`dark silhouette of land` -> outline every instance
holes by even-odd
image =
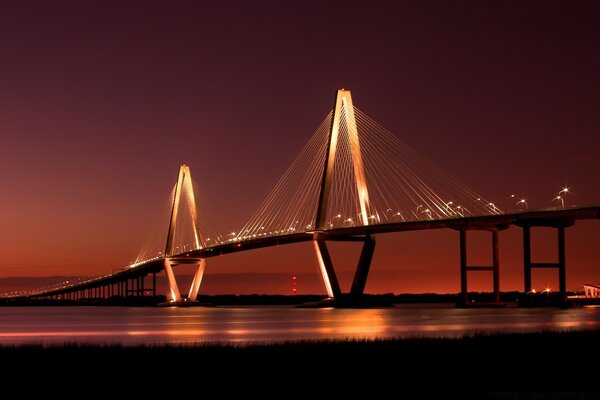
[[[199,295],[197,304],[207,306],[265,305],[307,305],[374,307],[391,306],[395,304],[442,303],[453,303],[462,306],[491,305],[494,299],[494,294],[485,292],[473,292],[468,294],[470,303],[466,304],[460,303],[460,294],[438,294],[434,293],[412,294],[364,294],[360,300],[356,301],[349,299],[347,303],[340,302],[332,303],[324,302],[326,295],[237,295],[232,294],[220,295]],[[127,306],[156,306],[167,302],[166,296],[122,297],[116,297],[105,299],[88,299],[76,300],[54,299],[0,299],[0,306],[76,306],[80,305]],[[564,302],[558,297],[558,293],[546,293],[526,294],[514,291],[501,293],[500,300],[504,303],[513,303],[523,306],[564,306],[573,305],[574,302]],[[569,291],[569,295],[576,294]]]
[[[93,346],[79,345],[0,347],[0,356],[7,367],[2,380],[10,384],[10,378],[27,371],[27,376],[40,383],[49,382],[55,377],[61,377],[61,381],[77,382],[77,387],[94,387],[98,390],[109,390],[111,382],[130,382],[125,391],[135,387],[136,393],[151,392],[155,387],[151,380],[158,382],[177,382],[173,390],[179,390],[197,380],[200,390],[217,390],[224,396],[242,391],[243,398],[256,394],[281,398],[304,396],[319,398],[326,394],[343,394],[366,395],[370,398],[432,398],[448,398],[453,394],[461,393],[473,398],[501,399],[515,397],[498,397],[503,393],[517,391],[555,392],[560,391],[597,391],[597,346],[600,340],[600,331],[582,332],[484,335],[455,339],[417,339],[354,341],[326,341],[255,345],[232,345],[202,344],[191,346]]]

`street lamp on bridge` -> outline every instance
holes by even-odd
[[[559,196],[557,196],[552,200],[555,201],[560,201],[561,203],[562,208],[564,209],[564,201],[563,197]]]
[[[565,208],[564,201],[565,197],[566,199],[566,195],[571,193],[570,188],[566,186],[565,186],[558,192],[557,197],[556,199],[557,201],[559,196],[561,199],[562,208],[564,209]]]
[[[451,216],[454,212],[452,211],[454,211],[450,206],[455,203],[453,201],[449,201],[449,202],[444,203],[445,207]]]
[[[387,222],[388,220],[389,222],[388,216],[388,212],[390,212],[391,211],[393,216],[394,215],[396,214],[393,214],[393,210],[390,208],[388,208],[385,213],[384,215]]]
[[[386,221],[390,221],[390,219],[394,222],[398,222],[399,218],[400,219],[403,221],[405,221],[405,219],[401,211],[398,211],[394,213],[392,209],[390,208],[389,207],[386,211],[385,215]],[[390,218],[388,218],[388,212],[390,212],[391,210]]]
[[[562,188],[558,193],[559,197],[562,194],[567,195],[565,194],[570,193],[570,188],[565,186],[565,187]]]
[[[518,207],[522,204],[523,206],[524,204],[524,206],[527,211],[528,207],[528,204],[526,200],[526,199],[522,198],[524,199],[520,199],[518,202],[517,201],[515,205]]]
[[[426,209],[420,213],[425,213],[430,220],[433,219],[431,210],[429,209]]]
[[[418,205],[414,214],[417,219],[420,219],[419,209],[423,207],[423,205]]]
[[[338,214],[334,216],[329,220],[328,226],[329,224],[329,228],[333,228],[335,223],[335,218],[340,218],[343,216],[340,214]]]
[[[499,214],[500,212],[500,211],[497,206],[493,203],[492,202],[488,203],[488,205],[490,208],[493,214]]]

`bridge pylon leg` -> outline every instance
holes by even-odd
[[[350,291],[350,298],[354,301],[359,300],[364,291],[371,263],[375,248],[375,239],[373,235],[368,234],[363,237],[337,237],[330,240],[344,241],[363,242],[363,246],[361,252]],[[341,290],[325,240],[316,235],[313,244],[327,293],[330,298],[340,299],[345,296]]]
[[[195,274],[188,294],[188,300],[195,301],[197,297],[199,289],[203,276],[206,264],[205,259],[200,259],[199,264],[198,262],[198,267]]]
[[[363,295],[370,267],[376,244],[374,236],[368,233],[365,238],[365,239],[353,280],[350,293],[353,298],[356,299]]]
[[[164,264],[165,266],[165,271],[168,279],[170,295],[171,295],[171,301],[179,301],[181,298],[180,292],[173,272],[171,259],[165,258]]]
[[[329,298],[339,298],[341,294],[340,288],[330,255],[325,241],[321,239],[315,239],[313,242],[314,247],[321,273],[326,289]]]
[[[167,277],[169,282],[170,298],[171,301],[195,301],[197,297],[204,272],[206,263],[205,259],[182,257],[177,258],[173,257],[174,258],[166,258],[164,264]],[[176,278],[173,272],[173,267],[182,264],[191,264],[197,267],[196,271],[186,298],[182,296],[177,283]]]

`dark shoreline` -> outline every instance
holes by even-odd
[[[323,300],[327,297],[323,295],[264,295],[258,294],[244,295],[225,294],[227,295],[198,295],[198,303],[202,305],[230,306],[287,305],[299,305],[318,302]],[[114,297],[106,299],[91,299],[75,300],[53,299],[30,299],[26,298],[6,299],[0,298],[0,306],[142,306],[155,306],[166,303],[166,296],[149,297]],[[367,307],[390,306],[394,304],[441,303],[451,303],[460,304],[460,294],[438,294],[434,293],[412,294],[387,294],[365,294],[361,300],[361,305]],[[561,306],[558,293],[529,295],[520,292],[514,291],[512,292],[502,292],[500,298],[502,303],[518,303],[524,305],[545,306],[543,305]],[[469,292],[469,304],[492,304],[494,297],[493,293],[479,292]],[[567,293],[571,295],[576,293]]]
[[[418,390],[419,395],[406,398],[426,398],[426,394],[445,394],[460,393],[472,395],[476,398],[512,398],[494,396],[499,393],[518,391],[597,391],[597,346],[600,341],[600,331],[574,331],[576,332],[478,335],[456,339],[412,339],[317,341],[243,345],[219,344],[130,346],[110,345],[83,345],[71,344],[44,346],[38,345],[0,346],[0,356],[4,363],[12,367],[8,374],[27,369],[29,374],[43,374],[43,379],[69,370],[69,379],[94,380],[103,377],[128,379],[159,376],[163,379],[178,379],[181,385],[188,379],[201,379],[203,388],[230,390],[223,382],[224,377],[231,380],[231,386],[243,385],[245,398],[249,394],[277,394],[282,384],[307,395],[321,384],[325,393],[370,393],[369,398],[389,397],[400,398],[399,394],[413,393]]]

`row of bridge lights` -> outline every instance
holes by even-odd
[[[445,216],[453,216],[458,215],[463,218],[466,214],[472,214],[470,210],[462,205],[458,205],[454,206],[454,201],[444,202],[444,206],[442,209]],[[432,210],[430,208],[426,208],[422,205],[418,205],[415,211],[411,213],[414,215],[416,219],[420,219],[420,215],[425,215],[429,220],[433,220],[434,218]],[[494,211],[495,207],[492,202],[488,204]],[[401,220],[405,221],[404,215]],[[393,215],[401,215],[400,211],[399,213]],[[479,198],[476,200],[481,201],[481,199]]]
[[[338,218],[342,221],[342,226],[354,226],[355,221],[353,217],[346,218],[342,218],[342,214],[338,214],[329,219],[327,226],[331,229],[335,224],[335,219]],[[367,220],[379,223],[380,222],[380,218],[378,214],[373,214],[369,216],[368,215]],[[362,213],[357,213],[356,216],[357,221],[360,221],[363,215]]]
[[[224,241],[221,235],[216,240],[209,244],[224,244],[224,243],[270,236],[274,236],[280,234],[292,233],[296,231],[296,227],[299,221],[295,221],[291,226],[286,229],[281,229],[264,232],[264,226],[261,226],[258,233],[250,233],[250,230],[246,230],[244,235],[240,236],[240,233],[232,232],[225,236],[232,236]],[[327,226],[330,229],[335,228],[337,218],[342,222],[342,227],[350,227],[355,226],[355,221],[361,221],[363,213],[357,213],[355,218],[352,217],[344,218],[340,212],[329,219]],[[454,201],[444,202],[444,208],[447,212],[447,216],[457,215],[461,217],[465,217],[465,215],[472,215],[472,212],[467,208],[461,205],[455,205]],[[416,207],[415,211],[410,211],[417,220],[424,215],[428,220],[433,220],[434,216],[431,208],[426,208],[421,204]],[[407,221],[402,211],[398,211],[388,208],[384,215],[385,220],[394,222],[403,221]],[[516,195],[512,194],[506,198],[513,200],[519,199],[514,203],[515,207],[528,209],[528,203],[526,198],[518,198]],[[563,187],[553,199],[553,201],[560,201],[562,209],[564,207],[564,198],[566,194],[571,193],[569,187]],[[493,203],[491,202],[482,205],[486,208],[493,214],[499,214],[503,211]],[[366,218],[371,222],[378,223],[382,221],[377,213]],[[309,230],[315,227],[309,224],[305,228]],[[483,202],[482,198],[476,198],[476,201]],[[211,242],[212,238],[207,238],[205,242]],[[508,212],[505,208],[504,212]]]
[[[453,207],[454,201],[444,203],[444,207],[447,211],[447,215],[459,215],[463,218],[466,213],[471,214],[470,210],[460,205]],[[384,214],[385,221],[399,222],[400,220],[403,222],[407,221],[407,220],[402,211],[395,211],[389,207]],[[432,210],[421,204],[416,207],[415,211],[411,211],[412,215],[418,220],[424,215],[430,220],[435,219]],[[335,219],[338,218],[343,222],[343,226],[349,225],[350,226],[354,226],[354,218],[342,218],[342,214],[337,214],[328,221],[328,227],[332,229],[335,225]],[[368,216],[368,220],[379,223],[381,219],[378,213]],[[362,217],[362,213],[358,213],[359,219]],[[496,209],[494,205],[491,202],[490,205]]]
[[[454,202],[450,201],[443,204],[448,216],[455,215],[462,217],[468,214],[472,214],[469,209],[461,205],[454,206]],[[430,220],[434,219],[433,213],[431,209],[427,208],[423,205],[418,205],[415,211],[411,212],[418,220],[423,214]],[[406,219],[401,211],[394,212],[391,208],[387,208],[385,215],[386,221],[394,220],[395,223],[399,220],[406,221]],[[519,198],[513,194],[506,199],[518,200],[513,204],[518,208],[524,207],[528,211],[528,203],[526,198]],[[563,187],[553,201],[560,201],[563,209],[564,207],[564,197],[567,193],[571,193],[569,187]],[[503,212],[494,203],[490,202],[483,205],[492,213],[497,215]],[[337,214],[329,220],[328,225],[329,229],[334,227],[336,218],[342,218],[342,214]],[[354,220],[350,218],[343,219],[344,227],[347,222],[350,226],[354,226]],[[372,215],[368,218],[380,222],[379,215]],[[482,198],[476,198],[477,201],[482,202]],[[363,216],[360,212],[357,216]],[[505,208],[504,212],[508,212]],[[393,218],[388,218],[389,215]]]
[[[226,241],[230,242],[280,234],[289,233],[296,231],[295,226],[290,226],[289,228],[267,232],[260,232],[256,234],[252,234],[241,236],[236,236],[236,232],[231,232],[226,236],[233,236]],[[460,205],[453,207],[454,201],[443,203],[449,215],[459,215],[463,217],[467,214],[472,214],[468,208]],[[345,218],[341,214],[337,214],[329,219],[327,225],[329,229],[334,228],[336,219],[342,220],[342,226],[347,227],[355,226],[355,219],[351,217]],[[399,220],[406,221],[404,214],[400,211],[395,212],[389,207],[384,215],[387,222],[392,220],[397,223]],[[430,220],[434,219],[433,214],[430,208],[426,208],[422,205],[418,205],[413,214],[417,220],[423,213]],[[366,218],[370,221],[377,223],[381,222],[379,214],[373,214]],[[501,212],[499,208],[494,205],[494,203],[489,203],[488,206],[492,212],[497,214]],[[362,217],[363,213],[356,213],[356,220],[360,221]],[[521,199],[516,204],[526,204],[526,199]],[[307,225],[305,229],[312,229],[314,225]],[[477,201],[482,201],[478,197]],[[297,220],[295,224],[300,223]],[[260,230],[265,229],[262,226]],[[249,233],[248,229],[245,233]]]
[[[520,207],[522,204],[527,210],[528,208],[528,204],[526,199],[524,198],[522,198],[517,201],[516,201],[515,205],[516,207]],[[508,196],[507,199],[511,199],[513,202],[517,197],[517,196],[513,194],[512,194]],[[506,213],[506,210],[505,211]]]
[[[552,202],[560,202],[560,206],[563,210],[565,207],[565,199],[568,194],[572,194],[570,187],[564,186],[560,190],[555,197],[552,198]],[[528,211],[528,204],[526,198],[521,198],[513,204],[519,208],[523,206]],[[513,200],[517,199],[517,195],[512,194],[507,197],[507,200]],[[504,212],[507,212],[506,208]]]
[[[546,287],[546,288],[540,291],[533,289],[531,291],[527,292],[527,294],[532,295],[541,295],[545,293],[547,297],[552,293],[552,291],[550,287]]]
[[[52,290],[67,288],[67,287],[74,286],[83,282],[91,281],[103,278],[104,277],[92,278],[82,276],[84,277],[78,277],[73,280],[69,280],[50,285],[47,285],[41,288],[16,290],[5,292],[0,294],[0,297],[12,297],[17,296],[32,295],[46,292]]]
[[[265,236],[269,236],[286,233],[290,233],[297,230],[293,225],[288,228],[269,232],[263,232],[239,237],[235,236],[235,231],[228,235],[233,236],[228,241],[232,241],[248,239]],[[464,216],[472,213],[469,209],[461,205],[454,205],[454,201],[444,202],[444,207],[449,216],[454,215]],[[342,222],[342,226],[355,226],[355,219],[351,217],[345,218],[339,213],[328,220],[327,226],[331,229],[335,226],[335,220],[339,218]],[[394,212],[391,208],[387,208],[385,215],[386,222],[392,220],[397,223],[399,220],[406,221],[404,214],[400,211]],[[418,205],[412,214],[418,219],[424,214],[430,220],[434,219],[432,210],[422,205]],[[553,199],[553,201],[560,201],[563,209],[564,207],[564,197],[567,193],[571,193],[569,187],[563,187]],[[493,203],[490,202],[484,205],[493,214],[501,214],[502,210]],[[526,198],[518,198],[514,205],[519,208],[523,207],[527,210],[529,205]],[[380,218],[378,214],[373,214],[366,218],[370,221],[380,223]],[[356,218],[359,222],[362,217],[363,213],[358,213]],[[518,197],[513,194],[506,198],[514,200]],[[312,229],[313,225],[307,225],[305,229]],[[482,198],[476,198],[477,201],[482,202]],[[505,208],[504,212],[508,211]],[[259,229],[264,229],[264,226]]]
[[[232,242],[262,237],[272,236],[280,234],[291,233],[297,230],[296,229],[295,225],[299,224],[299,221],[295,221],[289,228],[285,229],[275,230],[267,232],[264,232],[265,228],[261,226],[258,233],[249,233],[252,232],[248,229],[244,230],[244,235],[240,236],[241,232],[238,233],[234,232],[229,233],[225,236],[232,236],[225,241]],[[311,229],[313,225],[307,225],[305,229]],[[222,241],[219,243],[223,243]]]

